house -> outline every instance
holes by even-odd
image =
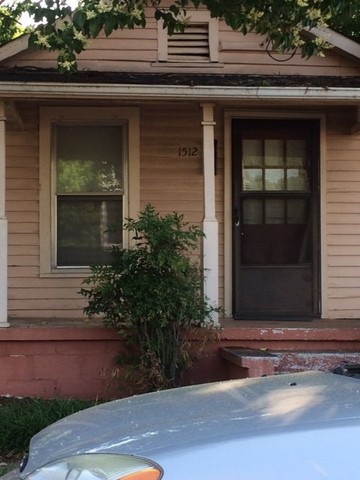
[[[130,240],[123,234],[115,238],[103,231],[116,220],[135,216],[148,202],[162,213],[177,211],[184,214],[186,221],[200,225],[206,235],[199,255],[206,272],[204,291],[211,301],[224,307],[226,315],[222,340],[225,344],[291,352],[282,358],[283,369],[297,368],[302,354],[304,369],[333,365],[343,361],[360,362],[360,160],[360,44],[330,30],[312,33],[326,36],[333,47],[324,57],[302,58],[297,51],[290,55],[270,52],[262,36],[231,31],[223,22],[211,18],[206,10],[192,11],[188,30],[170,37],[153,19],[144,29],[118,31],[90,42],[86,51],[79,56],[77,74],[58,74],[55,54],[29,49],[24,36],[0,48],[0,327],[0,348],[0,394],[91,396],[100,392],[112,372],[111,361],[119,346],[116,334],[83,317],[84,300],[78,293],[91,261],[104,261],[103,247],[117,240],[128,246]],[[207,368],[206,379],[214,379],[226,367],[214,354]]]

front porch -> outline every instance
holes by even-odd
[[[112,398],[126,395],[126,381],[118,381],[121,374],[113,362],[114,358],[121,350],[121,344],[115,330],[103,328],[101,322],[64,319],[59,320],[9,319],[10,328],[0,329],[0,395],[38,396],[47,398],[57,396],[83,398]],[[278,360],[272,364],[274,373],[280,373],[309,370],[330,370],[346,362],[353,364],[360,363],[360,319],[327,320],[323,319],[309,322],[251,321],[223,320],[220,341],[209,346],[207,354],[191,372],[183,379],[185,384],[205,382],[270,373],[262,359],[253,360],[248,368],[234,365],[220,355],[221,348],[234,347],[245,349],[256,349],[261,352],[274,354]]]

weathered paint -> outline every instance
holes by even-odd
[[[124,373],[114,365],[114,358],[121,350],[121,342],[114,329],[106,329],[98,325],[77,322],[77,327],[71,327],[71,321],[56,321],[54,326],[40,322],[17,320],[11,328],[0,330],[0,395],[40,396],[46,398],[57,396],[80,398],[102,398],[121,397],[128,394]],[[306,328],[282,328],[283,335],[287,340],[278,341],[279,328],[274,336],[271,328],[253,327],[223,328],[219,341],[209,345],[206,353],[191,371],[186,374],[183,380],[184,384],[207,382],[232,378],[239,378],[309,370],[323,370],[328,371],[347,362],[351,364],[360,363],[360,321],[354,321],[354,328],[349,327],[342,329],[331,326],[332,321],[328,321],[316,328],[316,322]],[[251,348],[260,350],[260,355],[256,357],[245,354],[241,364],[235,365],[225,360],[220,354],[221,347]],[[354,336],[350,342],[351,332]],[[269,360],[269,352],[273,355]]]

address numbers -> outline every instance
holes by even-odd
[[[181,157],[197,157],[199,152],[199,151],[198,147],[179,147],[178,150],[178,156]]]

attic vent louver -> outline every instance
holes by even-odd
[[[209,61],[210,57],[209,34],[209,23],[191,23],[186,28],[184,32],[177,32],[168,37],[168,61],[179,62],[189,61],[193,62],[202,61]]]

